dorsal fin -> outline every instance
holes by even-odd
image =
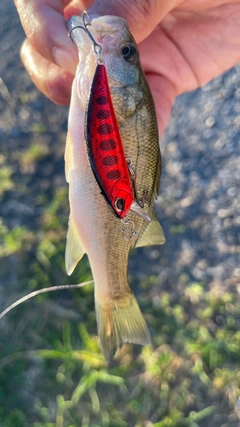
[[[165,243],[165,238],[164,233],[161,226],[156,217],[154,210],[151,208],[149,212],[150,218],[151,216],[151,221],[149,222],[145,222],[137,240],[136,243],[135,247],[139,247],[155,245],[161,245]]]
[[[65,259],[66,269],[68,275],[71,275],[77,264],[80,260],[84,254],[85,252],[83,248],[75,225],[70,215],[69,220],[69,224],[67,236],[65,255]]]

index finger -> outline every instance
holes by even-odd
[[[64,16],[64,7],[71,0],[64,0],[63,2],[60,0],[14,0],[25,32],[28,39],[35,50],[43,57],[47,60],[53,62],[62,68],[74,74],[77,61],[77,53],[76,49],[69,39]]]

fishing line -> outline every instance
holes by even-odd
[[[89,281],[78,284],[62,285],[45,288],[35,291],[19,299],[15,302],[13,303],[3,311],[0,314],[0,320],[9,312],[14,308],[27,300],[43,293],[48,292],[65,289],[70,289],[79,288],[89,284],[93,284],[93,280],[92,280],[90,281]]]

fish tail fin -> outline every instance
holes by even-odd
[[[119,347],[124,343],[131,343],[143,345],[151,345],[151,338],[146,323],[140,310],[136,299],[133,293],[130,290],[130,293],[122,298],[115,299],[104,305],[95,295],[95,303],[97,319],[98,331],[101,349],[104,355],[107,360],[111,359],[114,355],[118,347]]]

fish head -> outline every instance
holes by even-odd
[[[92,20],[90,29],[93,30],[96,42],[102,47],[101,58],[106,67],[110,85],[113,84],[117,86],[132,85],[136,84],[139,80],[139,68],[140,66],[139,53],[136,42],[130,32],[126,21],[122,18],[114,16],[102,16],[104,17],[99,17]]]
[[[97,17],[91,20],[91,24],[87,26],[87,29],[95,41],[101,48],[100,58],[94,50],[94,44],[87,32],[83,30],[84,26],[82,17],[74,16],[68,21],[67,26],[70,31],[74,29],[71,33],[71,37],[78,48],[80,63],[87,62],[92,71],[96,66],[96,62],[99,60],[104,63],[106,68],[110,86],[122,86],[139,84],[140,67],[139,52],[135,41],[129,30],[127,23],[123,18],[108,15]]]

